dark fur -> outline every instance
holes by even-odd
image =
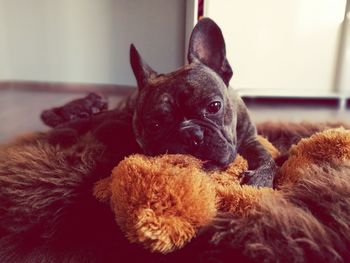
[[[91,193],[93,183],[105,172],[103,167],[92,168],[106,153],[105,147],[88,134],[77,144],[70,149],[49,145],[44,134],[22,139],[0,148],[0,262],[186,262],[349,262],[350,232],[350,164],[325,168],[314,167],[310,170],[304,171],[303,179],[296,185],[282,189],[283,195],[281,199],[266,199],[247,217],[243,218],[228,214],[220,216],[192,242],[183,249],[168,255],[151,254],[136,246],[129,244],[118,228],[109,207],[95,200]],[[277,125],[270,124],[271,132],[264,134],[271,138],[280,138],[271,142],[278,146],[290,144],[303,135],[294,127],[303,127],[290,124],[284,128],[291,127],[289,135],[282,139],[277,135],[281,132]],[[312,125],[314,129],[309,133],[323,129],[324,125]]]

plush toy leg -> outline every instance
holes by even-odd
[[[218,206],[221,212],[227,212],[234,213],[237,215],[244,216],[250,213],[250,210],[258,205],[263,197],[269,196],[273,197],[279,193],[270,188],[258,188],[250,186],[244,185],[242,186],[237,184],[230,187],[219,186],[216,188],[218,200]]]
[[[136,221],[134,226],[132,226],[134,232],[128,232],[128,239],[132,242],[142,243],[146,249],[148,249],[154,252],[168,253],[183,246],[193,238],[196,232],[193,225],[188,220],[184,220],[183,218],[171,215],[168,216],[164,214],[158,217],[153,210],[148,208],[144,209],[140,209],[136,216]]]

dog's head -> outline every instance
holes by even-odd
[[[188,57],[189,64],[173,72],[166,74],[158,74],[142,59],[135,47],[131,44],[130,55],[131,65],[137,81],[139,90],[136,105],[133,121],[133,128],[137,141],[143,150],[145,154],[154,155],[168,153],[180,153],[191,154],[207,162],[211,166],[223,167],[229,164],[236,157],[236,136],[234,128],[236,124],[236,113],[235,106],[228,94],[228,84],[232,76],[232,70],[226,58],[225,42],[220,28],[210,19],[204,17],[194,28],[190,39]]]

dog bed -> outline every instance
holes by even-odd
[[[303,172],[303,179],[296,183],[294,189],[280,201],[262,200],[259,210],[244,218],[229,213],[219,214],[211,224],[201,230],[193,241],[183,248],[167,255],[152,253],[135,244],[130,244],[116,224],[112,212],[109,207],[98,202],[92,195],[93,185],[104,175],[110,164],[102,162],[106,154],[104,148],[89,133],[70,148],[49,145],[45,134],[35,134],[20,138],[6,145],[0,146],[0,262],[192,262],[349,262],[350,230],[350,163],[346,161],[323,166],[313,166]],[[323,124],[268,124],[259,125],[259,132],[266,137],[283,153],[302,138],[335,125]],[[293,228],[294,236],[286,235],[285,230]]]

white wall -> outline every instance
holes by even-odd
[[[340,68],[341,72],[339,82],[339,88],[340,92],[344,93],[345,95],[350,96],[350,0],[348,0],[347,5],[347,13],[345,17],[345,21],[346,25],[344,29],[344,42],[342,48],[342,58],[340,62]]]
[[[150,65],[162,72],[168,72],[182,65],[184,61],[185,12],[186,0],[149,0],[145,1],[129,0],[0,0],[0,80],[27,80],[102,83],[111,83],[131,85],[136,85],[129,64],[129,46],[132,41]]]
[[[346,0],[241,0],[205,0],[205,14],[215,20],[222,28],[227,44],[228,57],[234,71],[234,75],[231,83],[235,88],[271,91],[275,94],[279,92],[317,94],[334,92],[334,81],[339,35],[342,20],[344,15]]]

